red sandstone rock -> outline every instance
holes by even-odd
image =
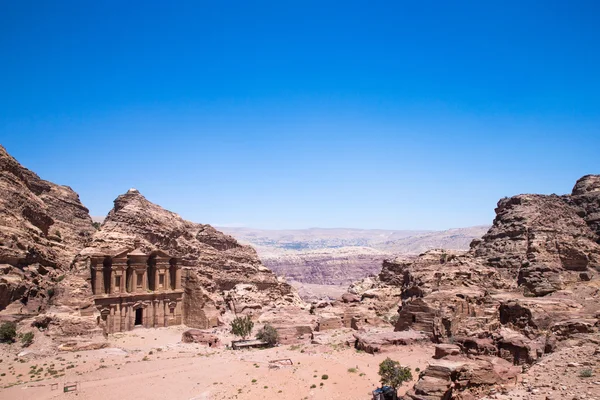
[[[453,355],[458,355],[461,353],[461,349],[459,346],[451,344],[438,344],[435,348],[435,353],[433,358],[438,359]]]
[[[22,166],[0,146],[0,263],[0,274],[0,311],[13,302],[18,302],[19,312],[36,312],[46,307],[51,299],[49,295],[55,293],[59,280],[65,277],[75,254],[89,242],[95,230],[87,210],[81,203],[78,196],[71,188],[55,184],[41,179],[34,173]],[[22,270],[23,274],[6,266],[7,264]]]
[[[414,331],[403,331],[401,332],[372,332],[356,333],[353,335],[355,339],[355,347],[360,350],[373,354],[383,352],[399,345],[409,345],[428,340],[427,336],[426,336]]]
[[[191,329],[186,331],[182,335],[182,342],[187,343],[195,343],[202,344],[206,345],[210,347],[220,347],[221,345],[220,339],[216,335],[197,329]]]

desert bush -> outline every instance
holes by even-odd
[[[34,337],[34,333],[32,332],[27,332],[25,333],[20,335],[20,340],[23,347],[27,347],[31,345],[33,342]]]
[[[396,390],[405,382],[412,380],[412,374],[410,368],[401,366],[399,362],[392,360],[389,357],[380,363],[379,368],[379,374],[381,378],[380,380],[382,384],[390,386]]]
[[[15,341],[16,335],[16,324],[13,322],[8,321],[10,322],[5,322],[0,325],[0,342],[11,343]]]
[[[254,324],[250,316],[241,317],[237,316],[231,323],[231,333],[237,336],[241,337],[245,340],[251,334]]]
[[[327,380],[329,378],[327,374],[323,374],[321,378],[323,380]]]
[[[589,378],[587,377],[592,377],[593,373],[594,372],[590,369],[585,369],[581,371],[580,372],[580,377]]]
[[[265,324],[257,333],[256,338],[265,342],[272,347],[278,343],[279,337],[277,330],[273,326],[269,324]]]

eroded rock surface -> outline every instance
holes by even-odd
[[[150,202],[138,190],[132,189],[114,200],[114,207],[104,221],[99,231],[95,233],[89,247],[81,251],[76,264],[77,273],[86,274],[89,267],[87,260],[89,255],[100,252],[110,254],[120,249],[134,246],[136,240],[144,252],[159,249],[178,259],[183,268],[184,310],[184,324],[201,329],[222,325],[221,315],[229,309],[242,314],[260,314],[263,307],[278,304],[282,306],[291,305],[301,306],[302,302],[290,285],[279,279],[261,263],[253,247],[239,244],[233,237],[223,234],[211,226],[186,221],[178,215]]]
[[[70,187],[58,185],[44,180],[21,165],[0,145],[0,311],[13,302],[12,312],[20,313],[37,312],[45,308],[55,292],[55,287],[64,277],[78,251],[89,243],[95,230],[87,208],[83,206],[77,194]]]

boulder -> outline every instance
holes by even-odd
[[[216,335],[197,329],[190,329],[182,333],[182,343],[196,343],[205,345],[209,347],[220,347],[221,345],[220,339]]]
[[[393,347],[401,345],[409,345],[428,340],[427,336],[415,331],[389,332],[372,332],[354,333],[355,343],[355,348],[366,352],[372,354],[388,351],[393,349]]]
[[[461,353],[461,349],[459,346],[451,344],[439,344],[435,346],[435,350],[434,359],[438,359],[453,355],[458,355]]]

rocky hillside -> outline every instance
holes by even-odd
[[[598,343],[598,332],[600,305],[600,239],[598,228],[600,205],[600,175],[588,175],[578,181],[570,195],[520,195],[499,200],[493,225],[481,239],[473,242],[470,250],[463,254],[447,251],[430,251],[412,260],[400,259],[385,262],[379,279],[383,286],[400,288],[402,302],[395,327],[398,332],[410,329],[426,333],[436,342],[454,344],[441,346],[439,357],[421,375],[421,379],[408,394],[409,399],[478,398],[498,390],[489,388],[500,383],[509,384],[507,372],[511,364],[528,366],[540,360],[543,355],[588,343]]]
[[[42,180],[37,175],[23,167],[0,146],[0,298],[0,316],[16,319],[50,310],[55,319],[69,321],[59,324],[63,334],[80,334],[95,327],[94,309],[90,281],[89,255],[97,251],[109,254],[124,247],[133,247],[134,240],[140,240],[144,250],[162,250],[178,258],[183,267],[184,307],[185,322],[188,326],[205,328],[218,325],[224,312],[233,308],[242,313],[260,313],[263,307],[278,305],[304,306],[294,290],[263,265],[252,247],[239,244],[233,237],[223,234],[209,225],[198,224],[183,220],[180,216],[150,202],[134,188],[115,199],[113,208],[97,231],[87,210],[81,203],[77,194],[70,188]]]
[[[441,231],[407,231],[347,229],[323,229],[315,228],[303,230],[261,230],[249,228],[219,228],[245,243],[249,243],[256,248],[263,263],[279,275],[284,276],[292,280],[305,283],[327,285],[345,285],[367,276],[379,273],[383,260],[400,254],[407,255],[416,255],[433,248],[441,248],[459,250],[466,250],[473,239],[480,238],[487,230],[489,226],[482,226]]]
[[[82,205],[77,194],[71,188],[46,181],[22,166],[0,145],[0,226],[0,311],[15,301],[16,310],[36,311],[48,302],[57,280],[68,270],[75,255],[90,242],[94,229],[87,208]]]
[[[86,256],[95,252],[104,252],[109,254],[124,247],[133,247],[136,239],[140,240],[142,249],[146,251],[160,249],[179,259],[184,271],[182,284],[185,291],[184,302],[184,323],[192,327],[205,328],[219,325],[220,316],[226,311],[228,306],[236,308],[237,312],[259,312],[262,307],[275,304],[300,305],[301,303],[294,290],[286,283],[280,280],[267,268],[263,265],[252,247],[239,244],[233,237],[224,234],[209,225],[197,224],[185,220],[178,215],[150,202],[138,190],[132,189],[114,200],[114,206],[102,224],[100,229],[94,236],[90,246],[81,252],[77,266],[79,271],[87,270]]]

